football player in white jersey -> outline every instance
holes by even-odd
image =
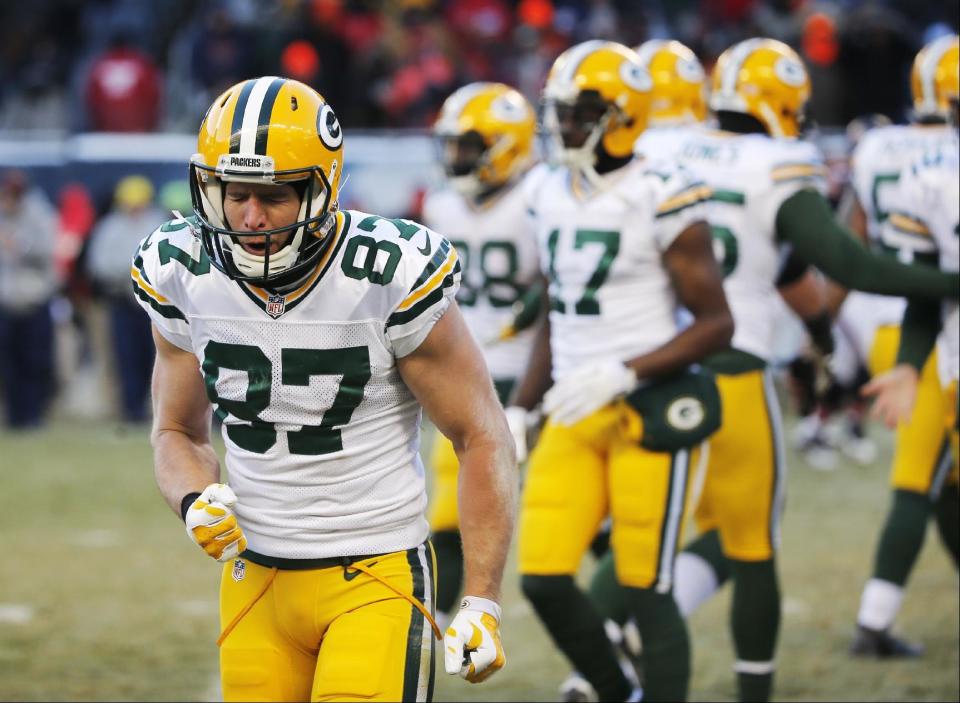
[[[639,47],[638,52],[642,63],[649,70],[653,82],[650,127],[641,134],[634,147],[636,155],[653,163],[664,161],[678,162],[685,142],[703,132],[706,107],[705,94],[706,77],[695,55],[679,41],[650,40]],[[781,266],[776,283],[777,290],[796,314],[805,322],[816,349],[825,356],[831,353],[833,340],[827,313],[822,279],[805,263],[792,256]],[[621,645],[628,656],[634,656],[639,648],[628,630],[622,632],[628,613],[623,590],[617,587],[612,556],[607,554],[595,570],[590,589],[591,600],[599,613],[608,620],[608,630]],[[686,616],[700,604],[684,585],[690,575],[686,568],[690,553],[695,555],[694,566],[705,560],[721,583],[729,577],[730,566],[723,554],[717,530],[708,530],[679,554],[674,590],[681,613]],[[586,681],[574,674],[560,687],[563,692],[591,691]]]
[[[536,243],[526,227],[526,213],[519,181],[532,164],[537,117],[531,105],[518,91],[501,83],[480,82],[463,86],[446,99],[434,126],[446,177],[446,188],[427,193],[423,207],[424,223],[433,230],[443,232],[457,251],[462,269],[461,285],[456,298],[467,326],[481,346],[500,401],[505,404],[528,358],[532,328],[502,340],[500,335],[514,320],[514,309],[539,278]],[[457,456],[449,439],[438,433],[429,457],[434,476],[429,515],[432,542],[437,553],[437,622],[443,630],[459,600],[463,561],[460,543],[457,503]]]
[[[583,556],[608,513],[612,519],[611,543],[617,574],[644,643],[644,700],[684,700],[688,692],[689,644],[685,626],[671,594],[673,563],[685,508],[688,476],[699,442],[719,421],[719,405],[712,379],[689,368],[705,356],[728,345],[733,329],[702,208],[709,191],[686,173],[667,164],[653,168],[632,156],[633,143],[646,126],[652,81],[634,51],[615,42],[589,41],[568,49],[553,64],[544,91],[544,123],[559,153],[559,165],[536,167],[523,183],[549,292],[549,313],[536,337],[530,363],[512,402],[528,411],[542,401],[548,420],[530,457],[523,493],[518,558],[524,592],[559,648],[595,688],[601,700],[638,700],[640,691],[621,669],[600,618],[573,579]],[[675,317],[680,304],[691,310],[693,322],[681,332]]]
[[[734,584],[732,624],[740,700],[766,700],[770,697],[781,608],[775,561],[785,484],[781,418],[767,363],[771,352],[777,277],[789,251],[848,286],[888,293],[910,293],[935,299],[956,294],[956,278],[929,268],[910,267],[868,251],[834,221],[832,211],[822,193],[824,169],[815,146],[797,139],[811,84],[802,62],[794,51],[777,40],[751,39],[731,47],[721,55],[713,72],[710,103],[720,130],[702,132],[685,141],[679,159],[711,188],[708,216],[724,274],[724,287],[736,324],[731,350],[706,360],[717,373],[724,408],[723,425],[711,438],[706,476],[695,516],[702,537],[687,548],[677,566],[676,591],[688,612],[708,598],[722,581],[697,549],[716,530]]]
[[[939,351],[938,375],[947,400],[941,407],[941,419],[950,436],[951,452],[950,470],[956,480],[960,450],[958,446],[958,379],[960,375],[960,308],[956,300],[945,301],[940,305],[910,299],[902,321],[903,328],[895,368],[872,380],[864,392],[877,398],[872,412],[890,427],[909,418],[918,398],[921,371],[934,345]],[[954,135],[954,139],[929,152],[901,174],[891,211],[882,233],[884,242],[893,248],[908,247],[919,257],[936,261],[943,270],[956,272],[960,267],[960,202],[956,197],[960,187],[960,143]],[[955,507],[941,533],[956,558],[959,526]],[[958,124],[958,91],[950,94],[954,123]]]
[[[418,452],[421,407],[454,443],[460,464],[466,597],[444,636],[445,670],[475,682],[487,678],[505,663],[499,635],[501,575],[512,531],[516,452],[483,360],[453,300],[461,276],[457,254],[444,237],[416,223],[336,208],[343,163],[343,133],[332,107],[311,88],[291,79],[266,77],[240,82],[215,99],[203,120],[190,170],[194,217],[167,222],[142,242],[131,268],[134,292],[152,319],[158,353],[153,382],[155,475],[164,500],[185,520],[188,536],[213,558],[222,561],[220,663],[225,700],[429,700],[432,695],[434,644],[432,551],[429,544],[423,469]],[[229,483],[221,483],[220,466],[209,439],[211,409],[221,421]]]
[[[864,586],[857,618],[857,632],[851,647],[852,654],[884,658],[921,655],[924,649],[890,633],[902,601],[904,588],[923,543],[928,521],[933,515],[956,561],[957,480],[949,454],[947,432],[942,421],[946,401],[938,375],[938,350],[934,350],[922,366],[917,402],[909,419],[897,425],[895,450],[890,475],[893,497],[878,540],[871,577]],[[854,154],[852,226],[874,245],[881,245],[881,234],[889,220],[900,174],[922,155],[935,152],[956,141],[956,128],[949,123],[960,80],[960,43],[956,35],[941,37],[920,50],[914,62],[911,79],[914,124],[882,127],[866,132]],[[899,324],[907,303],[902,299],[880,299],[853,292],[844,303],[840,314],[849,313],[863,336],[871,374],[877,376],[893,367],[900,336]],[[918,240],[900,238],[901,259],[929,250],[929,246],[908,246]]]

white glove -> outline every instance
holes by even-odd
[[[521,464],[527,459],[528,453],[527,439],[528,419],[528,411],[524,408],[517,406],[509,406],[504,410],[510,431],[516,446],[516,455],[517,463]]]
[[[185,522],[188,535],[209,555],[218,561],[225,562],[236,557],[246,549],[247,542],[231,508],[238,500],[234,492],[228,485],[216,483],[208,485],[186,511]]]
[[[458,674],[471,683],[478,683],[486,679],[504,666],[505,660],[499,629],[501,609],[497,603],[488,599],[472,596],[465,596],[462,600],[460,610],[447,628],[444,638],[444,661],[445,669],[448,674]]]
[[[618,360],[582,365],[558,379],[554,385],[544,396],[543,408],[553,422],[563,425],[573,425],[603,407],[619,396],[635,389],[640,383],[635,373]]]

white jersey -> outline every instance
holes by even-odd
[[[390,552],[414,547],[426,538],[424,470],[418,455],[420,407],[398,373],[396,359],[415,350],[447,308],[460,282],[457,253],[444,238],[410,221],[386,219],[356,211],[338,212],[334,238],[313,275],[299,288],[281,297],[230,279],[212,265],[187,220],[166,223],[143,241],[131,269],[135,294],[160,332],[169,342],[196,355],[211,403],[221,421],[230,485],[238,496],[235,513],[253,551],[271,557],[303,559]]]
[[[467,325],[483,350],[490,373],[497,380],[517,379],[525,371],[534,329],[528,329],[507,340],[498,341],[498,334],[513,320],[513,305],[539,276],[536,241],[528,230],[522,189],[515,185],[483,205],[475,206],[454,190],[446,189],[429,193],[424,201],[423,216],[426,225],[448,238],[456,249],[463,270],[461,285],[457,299]]]
[[[798,191],[812,188],[825,193],[825,170],[819,150],[809,142],[770,138],[760,134],[741,135],[713,130],[692,130],[679,151],[680,163],[703,180],[712,191],[708,211],[708,218],[713,232],[715,252],[724,274],[724,289],[735,323],[732,347],[768,361],[775,346],[774,329],[778,311],[776,282],[789,250],[778,243],[776,235],[776,218],[781,205]]]
[[[645,161],[637,160],[603,177],[604,189],[584,194],[568,169],[539,166],[529,174],[523,185],[539,248],[541,268],[549,280],[552,369],[554,379],[585,363],[611,360],[626,361],[661,346],[677,334],[676,311],[678,303],[661,256],[692,222],[705,219],[702,203],[709,191],[686,172],[669,165],[649,167]]]
[[[890,213],[882,232],[884,243],[892,247],[912,249],[918,256],[935,255],[942,271],[955,272],[960,268],[960,156],[956,135],[929,152],[902,173]],[[945,382],[954,381],[960,377],[960,316],[957,300],[944,300],[942,304],[943,325],[938,341],[941,380]]]
[[[875,245],[882,244],[881,229],[889,213],[900,173],[926,152],[937,147],[950,137],[950,129],[944,125],[891,125],[872,129],[862,137],[851,157],[851,184],[865,214],[868,238]],[[899,325],[907,302],[901,297],[883,296],[851,290],[849,305],[845,304],[839,313],[847,326],[859,330],[859,337],[872,338],[877,325]],[[910,261],[910,255],[901,252],[901,259]]]
[[[649,163],[677,161],[684,144],[692,136],[702,133],[703,126],[699,124],[647,128],[635,142],[633,151],[636,156],[643,158]]]

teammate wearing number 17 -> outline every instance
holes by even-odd
[[[689,646],[685,626],[671,594],[672,567],[686,501],[688,477],[697,441],[689,437],[719,413],[718,403],[697,396],[710,382],[687,368],[730,343],[733,327],[702,206],[710,190],[671,164],[648,164],[632,157],[632,146],[647,124],[652,83],[636,52],[615,42],[589,41],[568,49],[554,62],[544,90],[544,125],[555,143],[559,164],[535,168],[523,183],[540,251],[541,268],[549,282],[550,312],[535,341],[530,365],[512,402],[529,411],[542,399],[548,421],[530,458],[522,502],[518,556],[523,590],[558,647],[595,688],[601,701],[639,700],[640,691],[620,667],[598,614],[574,581],[581,559],[608,513],[612,519],[611,543],[618,581],[623,584],[643,642],[644,700],[681,700],[686,697],[689,672]],[[693,322],[680,332],[675,316],[681,304],[692,312]]]
[[[460,262],[447,239],[419,224],[336,208],[343,163],[343,133],[332,108],[311,88],[289,79],[266,77],[239,82],[216,99],[204,117],[190,171],[194,215],[167,223],[142,241],[132,266],[133,290],[152,319],[158,353],[153,382],[155,475],[163,498],[185,520],[188,534],[206,553],[224,563],[220,590],[222,691],[226,700],[430,700],[433,688],[434,560],[425,515],[424,473],[418,454],[421,407],[452,442],[459,460],[466,595],[443,640],[445,669],[475,683],[486,678],[505,664],[499,633],[501,576],[512,531],[516,481],[514,444],[482,358],[453,299],[460,282]],[[212,410],[221,421],[230,486],[220,483],[220,466],[208,437]]]

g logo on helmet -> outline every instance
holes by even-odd
[[[528,117],[528,111],[525,104],[512,95],[508,94],[499,96],[491,102],[490,109],[492,114],[499,120],[506,123],[517,123],[521,122]]]
[[[806,72],[804,67],[796,61],[786,57],[781,57],[774,63],[774,72],[781,81],[787,85],[794,87],[799,87],[803,86],[807,78]]]
[[[705,74],[701,65],[696,61],[684,58],[678,58],[676,65],[676,71],[678,76],[683,80],[690,83],[701,83],[705,78]]]
[[[701,401],[693,396],[682,396],[671,402],[666,411],[666,418],[669,425],[678,430],[685,431],[693,430],[703,422],[705,417],[705,410]]]
[[[328,149],[332,151],[340,148],[343,142],[343,136],[340,124],[332,108],[328,104],[324,104],[318,113],[317,118],[317,132],[323,145]]]
[[[620,65],[619,74],[625,85],[634,90],[640,92],[646,92],[652,90],[653,86],[653,81],[647,70],[642,66],[627,60]]]

